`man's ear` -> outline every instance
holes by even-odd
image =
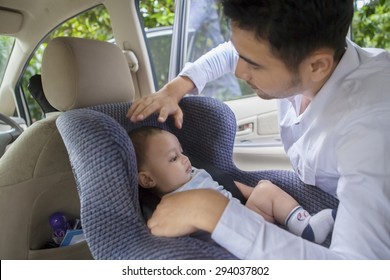
[[[144,171],[140,171],[138,174],[138,181],[140,186],[144,188],[152,188],[156,186],[156,183],[152,177],[148,172]]]
[[[328,78],[328,77],[332,72],[335,66],[335,63],[332,52],[328,50],[322,50],[324,51],[320,51],[313,53],[309,59],[310,70],[311,76],[312,81],[317,82],[319,82],[323,80]]]

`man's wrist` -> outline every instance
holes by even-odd
[[[195,220],[195,226],[199,229],[207,232],[212,233],[217,225],[229,201],[227,197],[216,191],[209,189],[211,190],[205,190],[204,196],[200,197],[201,202],[199,202],[199,209],[201,209],[198,214]]]
[[[183,76],[177,76],[171,83],[167,84],[167,89],[171,97],[175,98],[178,103],[187,93],[191,91],[195,88],[195,84],[193,82],[189,77]]]

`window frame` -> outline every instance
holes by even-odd
[[[27,70],[30,65],[31,60],[37,55],[39,48],[43,47],[42,52],[43,53],[48,41],[58,36],[50,37],[62,26],[71,20],[76,18],[95,9],[99,7],[104,7],[109,16],[109,10],[102,4],[98,4],[80,12],[64,20],[57,25],[53,28],[40,40],[31,53],[26,61],[16,84],[15,90],[15,94],[16,106],[20,117],[24,119],[28,127],[29,126],[44,117],[42,110],[34,98],[32,97],[30,92],[24,88],[23,84],[25,75]],[[43,117],[34,119],[32,116],[30,101],[26,100],[28,99],[27,95],[30,95],[29,99],[33,100],[34,104],[32,105],[39,109],[42,116]],[[40,66],[38,72],[30,76],[31,77],[36,74],[40,74],[42,60],[39,60]],[[90,38],[86,36],[82,38]],[[113,32],[112,35],[113,38]]]

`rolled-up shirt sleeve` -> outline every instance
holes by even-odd
[[[190,78],[195,85],[195,89],[190,93],[195,94],[201,93],[207,82],[212,81],[228,73],[234,73],[235,71],[236,65],[239,57],[232,43],[230,41],[221,44],[216,47],[198,59],[193,63],[187,63],[183,69],[179,74],[179,76],[184,76]]]

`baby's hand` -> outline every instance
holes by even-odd
[[[268,180],[261,180],[256,184],[259,185],[265,183],[271,183],[272,185],[272,182]]]

